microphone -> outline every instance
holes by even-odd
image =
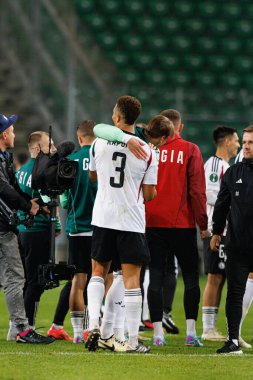
[[[70,141],[62,141],[57,147],[57,153],[59,157],[59,158],[63,158],[67,156],[73,152],[75,150],[75,146],[74,142]]]

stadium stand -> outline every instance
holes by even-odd
[[[182,111],[190,127],[187,134],[203,147],[203,155],[211,153],[212,146],[208,149],[203,141],[207,141],[214,123],[224,122],[237,126],[242,122],[246,123],[252,116],[248,100],[253,84],[252,61],[249,55],[253,48],[252,38],[253,28],[250,22],[253,10],[252,4],[248,1],[244,1],[243,20],[241,19],[242,7],[237,3],[222,3],[218,1],[204,1],[180,0],[173,2],[162,0],[135,0],[118,2],[114,0],[103,1],[99,0],[75,0],[76,9],[81,22],[88,28],[107,59],[112,61],[116,68],[118,76],[129,92],[137,96],[136,89],[141,100],[146,103],[144,111],[146,119],[153,112],[157,113],[162,109],[179,105],[178,96],[181,97]],[[165,95],[168,91],[174,94],[169,103]],[[204,118],[212,122],[209,127]],[[206,127],[203,132],[203,121]]]

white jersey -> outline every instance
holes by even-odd
[[[235,159],[235,163],[241,162],[244,157],[243,153],[243,149],[242,148],[238,154]]]
[[[146,224],[145,219],[145,209],[142,188],[142,184],[151,185],[157,185],[157,176],[158,164],[155,153],[146,143],[143,147],[147,153],[148,157],[147,161],[136,158],[127,148],[127,144],[119,142],[110,142],[99,138],[94,141],[90,150],[90,171],[97,171],[98,183],[98,189],[93,210],[92,221],[92,225],[112,229],[144,233]]]
[[[205,173],[206,187],[207,205],[208,225],[208,229],[211,233],[212,225],[212,219],[214,208],[215,203],[220,189],[221,180],[225,172],[229,168],[229,164],[227,162],[216,156],[211,156],[206,162],[204,166]]]

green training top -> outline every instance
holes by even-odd
[[[92,231],[93,227],[91,225],[93,207],[97,190],[97,183],[90,182],[89,175],[89,156],[90,146],[85,145],[79,151],[75,152],[68,156],[69,159],[78,161],[79,167],[78,177],[73,187],[60,196],[61,206],[68,209],[66,225],[66,233],[69,234],[80,234],[79,233]]]
[[[18,184],[22,191],[29,195],[32,198],[41,198],[39,191],[35,190],[31,188],[32,176],[32,172],[35,161],[32,157],[29,162],[21,167],[16,174]],[[39,214],[34,217],[34,223],[32,227],[28,228],[23,225],[19,225],[17,229],[21,232],[36,232],[48,230],[50,221],[47,217],[41,214]],[[27,214],[19,209],[18,213],[21,220],[24,220]],[[60,229],[58,225],[58,229]]]
[[[102,138],[102,139],[114,142],[118,141],[119,142],[125,142],[124,138],[126,135],[122,130],[114,126],[109,125],[105,124],[97,124],[94,129],[94,133],[96,137]],[[149,144],[149,141],[145,135],[144,133],[145,129],[141,127],[137,126],[135,126],[135,135],[145,142]]]

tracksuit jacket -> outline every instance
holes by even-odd
[[[8,153],[4,153],[0,151],[0,198],[12,209],[16,210],[20,209],[28,213],[31,208],[30,198],[26,194],[22,192],[17,184],[15,173],[13,165],[12,155]],[[0,214],[0,232],[16,231],[16,229],[8,224]]]
[[[253,251],[253,160],[249,160],[243,159],[243,161],[232,166],[227,170],[222,179],[220,191],[214,208],[213,221],[213,234],[221,235],[226,223],[226,217],[228,220],[228,228],[226,238],[225,249],[233,251]]]
[[[176,133],[174,139],[168,138],[166,143],[159,148],[160,153],[159,158],[158,183],[156,187],[157,191],[157,195],[155,199],[146,203],[146,215],[147,227],[174,228],[196,228],[196,222],[201,230],[207,230],[206,199],[206,190],[203,160],[199,148],[194,144],[183,139]]]

